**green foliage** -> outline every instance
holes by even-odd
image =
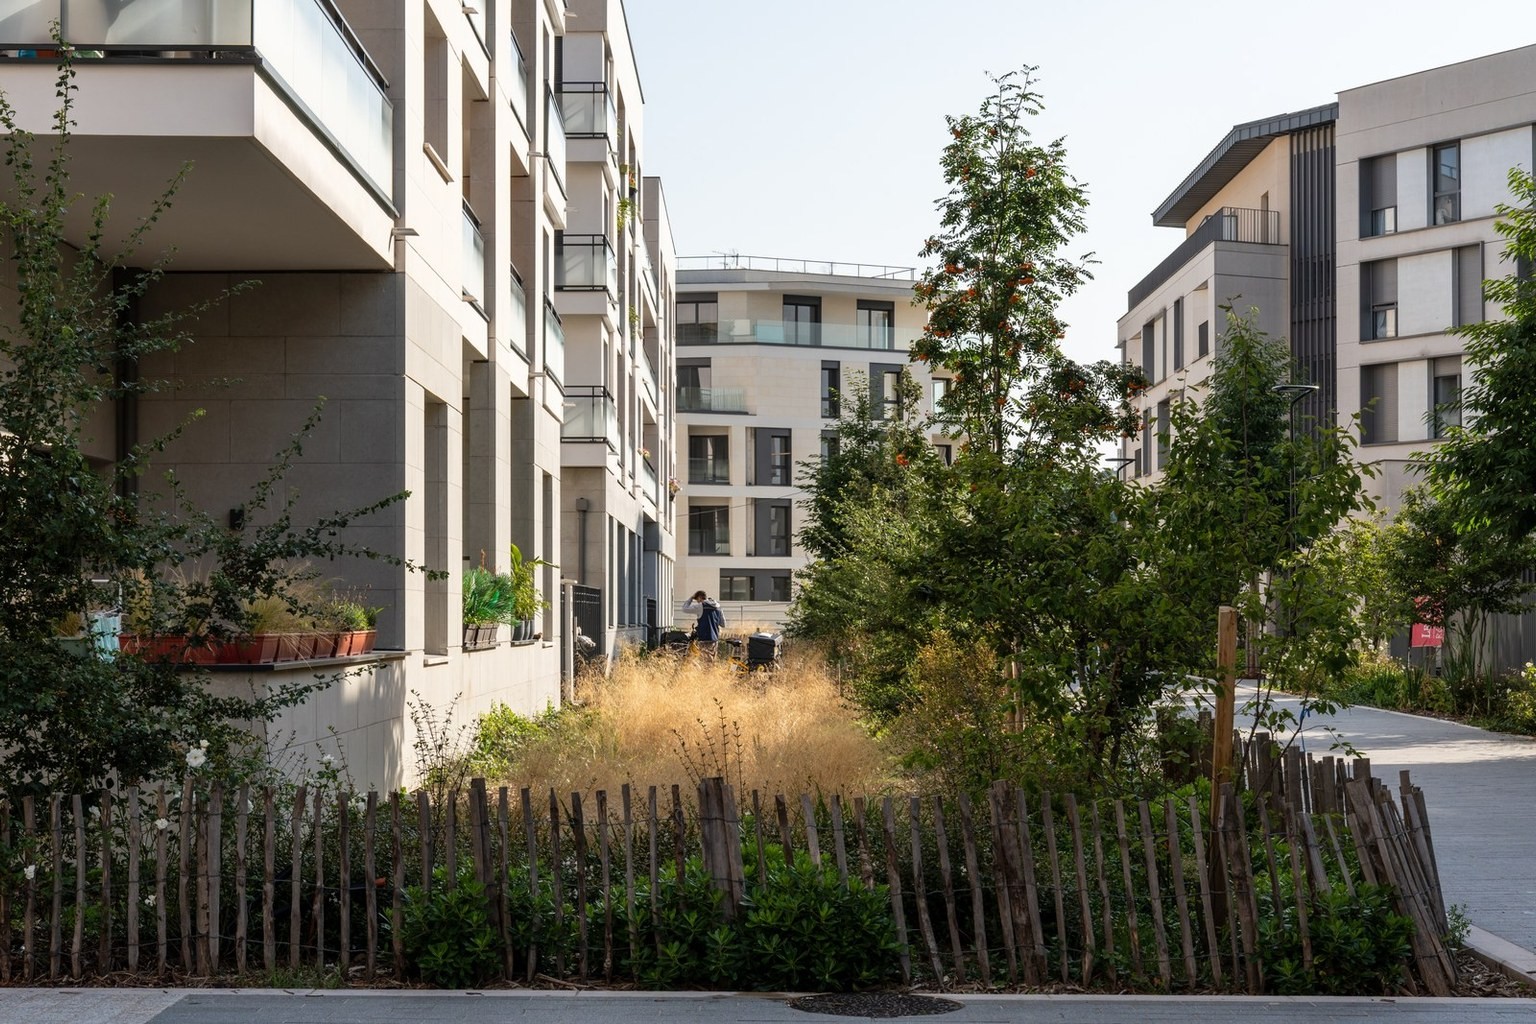
[[[461,581],[462,597],[462,622],[471,625],[484,625],[512,621],[515,587],[511,575],[495,573],[481,565],[465,570]]]
[[[1310,968],[1304,966],[1302,945],[1294,907],[1287,907],[1281,917],[1267,916],[1260,922],[1259,949],[1267,989],[1281,995],[1381,995],[1400,978],[1411,953],[1412,919],[1394,912],[1389,888],[1359,883],[1353,896],[1339,887],[1316,897],[1307,919],[1313,956]]]
[[[472,869],[463,868],[452,886],[445,868],[434,871],[433,884],[429,894],[416,885],[407,889],[402,936],[407,960],[427,983],[438,987],[460,989],[478,987],[493,979],[502,968],[500,937],[490,923],[485,888],[475,879]]]
[[[468,749],[469,775],[493,779],[507,779],[513,776],[518,757],[526,747],[557,721],[561,711],[550,705],[543,714],[531,718],[520,715],[505,704],[498,702],[476,719]]]

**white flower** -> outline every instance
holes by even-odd
[[[36,864],[27,864],[24,869],[24,877],[29,881],[34,880],[36,873]]]
[[[320,758],[320,762],[325,765],[329,765],[333,763],[335,759],[331,754],[322,754]]]
[[[170,827],[170,823],[168,819],[163,817],[155,819],[154,828],[158,831],[165,831]]]
[[[209,744],[207,740],[204,739],[199,741],[199,747],[206,750]]]
[[[200,747],[189,750],[186,756],[186,763],[190,769],[196,769],[202,766],[207,760],[207,755],[205,750]]]
[[[154,906],[156,901],[155,894],[151,893],[144,897],[144,903],[149,906]]]

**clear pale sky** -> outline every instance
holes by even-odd
[[[1069,352],[1079,359],[1114,358],[1114,323],[1124,310],[1126,291],[1179,243],[1180,232],[1151,225],[1151,212],[1235,124],[1333,101],[1339,90],[1536,42],[1536,3],[1526,0],[1440,2],[1363,0],[1172,3],[860,0],[625,0],[646,101],[644,173],[663,176],[678,251],[685,256],[732,250],[745,254],[899,265],[916,265],[919,246],[936,224],[933,202],[944,190],[937,159],[946,137],[942,116],[975,110],[989,86],[984,74],[1036,64],[1047,109],[1031,129],[1041,139],[1066,136],[1070,168],[1089,189],[1088,230],[1073,249],[1099,258],[1094,280],[1064,306]]]

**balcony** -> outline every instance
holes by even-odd
[[[119,214],[107,228],[106,246],[120,246],[177,168],[190,161],[196,167],[151,236],[156,249],[175,246],[177,270],[255,266],[274,269],[386,269],[393,265],[389,231],[393,225],[393,109],[382,74],[329,0],[187,0],[177,3],[105,3],[101,0],[43,0],[31,3],[0,2],[0,52],[53,48],[52,22],[75,49],[76,122],[71,189],[89,196],[113,192]],[[25,129],[51,132],[56,69],[49,60],[4,58],[6,89]],[[82,244],[89,227],[85,219],[70,232]],[[295,225],[303,225],[303,244],[295,244]]]
[[[556,236],[556,289],[566,291],[605,291],[610,295],[617,295],[619,290],[616,254],[605,235],[577,235],[561,232]]]
[[[617,116],[613,97],[605,82],[563,82],[560,87],[560,103],[564,118],[566,134],[571,139],[607,139],[609,152],[617,150],[616,137]]]
[[[703,457],[690,457],[689,462],[689,484],[728,485],[730,480],[729,460]]]
[[[733,319],[712,323],[678,325],[676,342],[680,345],[715,344],[761,344],[802,347],[843,348],[877,351],[906,351],[922,334],[921,328],[885,327],[832,323],[810,323],[776,320]]]
[[[647,460],[641,459],[640,464],[640,474],[642,486],[642,492],[653,504],[660,505],[660,487],[657,473],[653,465]]]
[[[525,289],[517,270],[513,267],[509,269],[510,291],[510,307],[500,326],[501,332],[511,347],[526,358],[528,352],[527,345],[527,302]]]
[[[485,245],[481,231],[481,225],[468,203],[464,202],[462,206],[462,280],[461,284],[463,297],[483,313],[485,304],[484,300],[486,273]]]
[[[567,152],[567,138],[563,115],[554,93],[549,91],[546,98],[546,105],[544,125],[544,150],[547,167],[559,189],[562,209],[564,205]]]
[[[1205,219],[1185,240],[1148,275],[1128,291],[1127,308],[1133,309],[1149,296],[1175,273],[1215,242],[1230,242],[1281,246],[1279,211],[1224,207]]]
[[[676,412],[687,412],[747,413],[744,388],[678,387],[676,398]]]
[[[526,132],[530,117],[528,79],[528,71],[525,58],[514,33],[509,32],[514,73],[508,77],[506,83],[511,106],[519,122]]]
[[[656,373],[643,346],[638,349],[639,372],[638,377],[642,387],[652,407],[659,409],[659,386]]]
[[[565,373],[565,363],[566,343],[559,314],[546,298],[544,306],[544,370],[559,385],[563,384]]]
[[[682,256],[677,259],[677,271],[714,271],[721,270],[781,273],[792,273],[797,275],[846,276],[915,281],[917,277],[916,269],[912,267],[861,264],[831,261],[817,261],[725,253],[706,256]]]
[[[566,413],[561,432],[562,442],[603,443],[617,452],[619,445],[619,434],[615,399],[606,389],[600,386],[573,386],[566,389]]]

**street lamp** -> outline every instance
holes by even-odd
[[[1115,464],[1115,476],[1121,479],[1125,466],[1136,461],[1135,457],[1115,456],[1105,456],[1106,462]]]

